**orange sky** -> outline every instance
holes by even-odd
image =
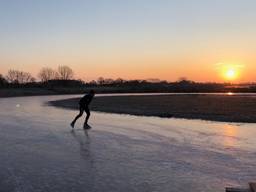
[[[56,69],[58,65],[67,65],[74,69],[76,77],[85,80],[90,80],[95,79],[101,76],[108,78],[116,78],[120,77],[126,79],[139,79],[158,78],[163,80],[174,81],[181,77],[185,77],[194,81],[213,82],[224,82],[228,80],[223,77],[220,69],[215,65],[221,63],[224,65],[243,65],[243,68],[239,69],[240,75],[233,82],[251,82],[256,80],[254,72],[256,68],[254,56],[248,52],[242,55],[239,49],[234,55],[228,54],[220,53],[208,53],[212,51],[202,49],[202,52],[198,53],[193,50],[189,50],[179,53],[172,53],[167,47],[159,46],[156,50],[137,50],[117,49],[107,50],[103,49],[83,54],[78,52],[74,53],[71,48],[61,52],[55,51],[37,52],[32,55],[29,53],[20,55],[13,58],[11,57],[2,57],[1,60],[10,64],[3,67],[3,73],[6,73],[9,68],[14,68],[31,72],[35,77],[40,69],[40,68],[48,66]],[[12,67],[12,63],[18,63],[13,67]]]
[[[101,1],[76,0],[76,4],[65,1],[60,4],[50,0],[38,1],[30,1],[24,4],[17,0],[13,3],[0,1],[0,17],[6,19],[0,20],[1,29],[0,34],[0,74],[6,74],[9,69],[16,69],[30,72],[36,77],[41,67],[56,68],[60,65],[68,65],[74,70],[76,77],[85,80],[96,79],[101,76],[107,78],[142,79],[156,78],[171,81],[176,81],[181,77],[185,77],[191,80],[205,82],[224,82],[229,80],[224,77],[220,68],[215,66],[219,63],[226,65],[241,65],[236,77],[232,82],[255,82],[256,78],[254,74],[256,70],[256,28],[255,24],[256,14],[255,9],[256,3],[249,0],[242,1],[224,0],[200,0],[193,2],[183,3],[177,0],[170,1],[160,0],[123,1],[109,0],[108,3]]]

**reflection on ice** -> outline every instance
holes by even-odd
[[[231,96],[235,94],[231,92],[229,92],[228,91],[227,95]]]
[[[237,137],[238,135],[237,127],[229,124],[227,124],[223,126],[224,136],[223,142],[225,146],[230,147],[235,147],[237,144],[237,139],[240,139]]]
[[[85,158],[86,159],[93,159],[90,156],[90,138],[87,130],[80,130],[84,133],[82,134],[78,134],[76,130],[72,129],[70,132],[73,137],[78,143],[80,146],[80,152],[81,156]]]

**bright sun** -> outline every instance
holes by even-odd
[[[243,71],[244,65],[242,64],[231,64],[221,63],[217,63],[217,68],[222,79],[227,81],[230,82],[234,82],[238,80],[241,76]]]
[[[225,75],[226,79],[231,80],[233,80],[237,78],[237,71],[234,69],[227,69],[225,73]]]

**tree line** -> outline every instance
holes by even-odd
[[[75,90],[74,93],[81,92],[85,89],[91,88],[95,89],[99,92],[256,92],[256,84],[242,85],[233,85],[229,83],[201,83],[188,80],[184,77],[174,82],[162,81],[158,79],[136,80],[125,80],[121,78],[114,79],[108,78],[99,77],[98,79],[87,82],[80,80],[74,79],[74,73],[72,69],[68,66],[60,66],[54,69],[47,67],[42,68],[37,75],[37,79],[30,74],[30,73],[18,70],[9,70],[5,76],[0,74],[0,88],[15,88],[24,87],[43,88],[56,91],[57,88],[60,93]]]
[[[90,81],[86,83],[81,80],[75,80],[74,77],[74,73],[72,69],[68,66],[60,66],[56,69],[53,69],[49,67],[45,67],[40,70],[37,76],[37,78],[33,77],[30,73],[18,70],[10,69],[5,76],[4,76],[0,74],[0,86],[2,86],[8,84],[22,85],[27,84],[39,82],[40,83],[46,83],[50,82],[52,83],[68,81],[78,81],[83,84],[90,85],[107,85],[105,86],[114,85],[125,84],[134,85],[134,84],[150,82],[151,80],[145,81],[147,80],[125,80],[121,78],[116,79],[99,77],[98,79]],[[165,81],[161,81],[157,79],[155,79],[151,81],[153,81],[159,83],[168,83]]]
[[[0,75],[0,86],[2,86],[8,84],[12,84],[21,85],[38,82],[40,83],[55,82],[60,81],[62,81],[60,82],[73,80],[74,81],[78,81],[88,85],[102,85],[121,84],[127,82],[126,80],[119,78],[115,79],[99,77],[97,80],[93,80],[89,82],[86,83],[80,80],[74,80],[74,73],[72,69],[68,66],[60,66],[56,69],[53,69],[49,67],[42,67],[37,76],[37,78],[33,77],[31,73],[18,70],[10,69],[5,76],[1,74]],[[134,81],[138,81],[136,80],[131,80]],[[38,81],[35,80],[40,80]]]
[[[47,67],[45,67],[41,69],[38,75],[39,80],[42,82],[46,82],[52,80],[70,80],[74,77],[74,73],[72,69],[70,67],[66,66],[59,66],[55,71],[54,69]],[[23,84],[32,83],[36,82],[36,78],[31,75],[30,73],[18,70],[11,69],[7,72],[6,76],[2,76],[4,75],[0,74],[0,85],[13,84]]]

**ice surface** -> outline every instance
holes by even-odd
[[[92,129],[86,132],[82,130],[83,119],[80,119],[73,132],[69,125],[77,112],[44,105],[46,101],[73,97],[71,96],[42,96],[37,97],[4,98],[0,99],[0,144],[1,148],[0,165],[0,185],[1,191],[43,192],[47,191],[78,192],[82,191],[101,192],[150,192],[154,191],[165,192],[187,191],[196,192],[204,191],[211,192],[223,191],[226,186],[245,186],[247,182],[256,180],[256,124],[236,124],[212,122],[195,120],[171,119],[97,113],[92,113],[91,123]]]

